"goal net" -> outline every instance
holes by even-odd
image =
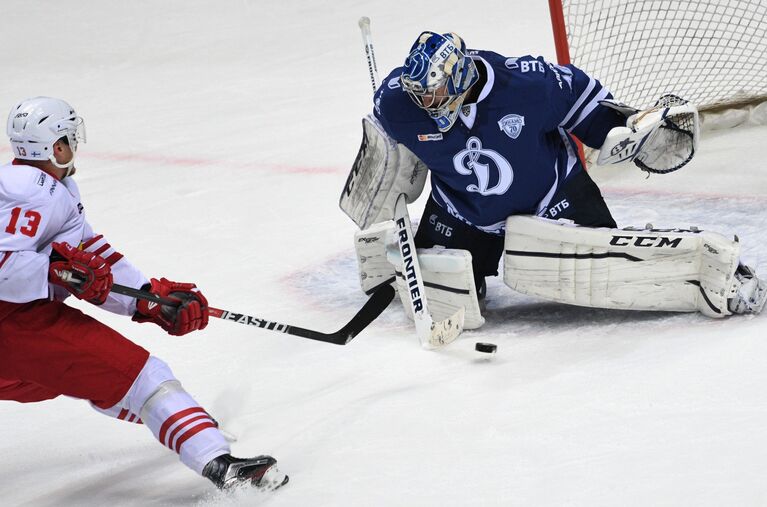
[[[559,63],[569,55],[571,62],[602,82],[618,100],[638,108],[648,107],[664,93],[673,93],[687,99],[703,111],[760,102],[767,99],[767,0],[550,0]]]

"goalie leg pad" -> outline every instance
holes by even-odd
[[[740,251],[739,243],[716,233],[696,230],[619,229],[579,227],[570,223],[525,216],[515,216],[508,219],[506,229],[504,282],[514,290],[550,300],[582,306],[606,308],[669,311],[698,311],[710,317],[729,316],[728,301],[738,284],[734,278]]]
[[[465,250],[438,248],[416,249],[430,311],[435,321],[442,321],[452,316],[462,306],[465,310],[464,329],[475,329],[481,327],[485,321],[481,313],[474,281],[471,254]],[[397,288],[407,315],[413,320],[413,315],[409,293],[411,289],[402,268],[402,260],[399,250],[394,247],[387,250],[388,261],[395,267]]]
[[[374,225],[367,229],[356,232],[354,238],[360,284],[365,294],[370,295],[381,284],[394,282],[395,274],[394,266],[389,261],[386,254],[387,246],[395,242],[393,238],[395,227],[393,221],[389,220]]]

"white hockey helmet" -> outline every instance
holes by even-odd
[[[16,159],[50,161],[59,168],[72,168],[74,161],[74,156],[79,141],[86,142],[85,126],[83,120],[68,103],[60,99],[42,96],[23,100],[10,110],[7,123],[7,133]],[[72,160],[66,164],[58,164],[54,156],[53,149],[54,143],[64,137],[74,153]]]

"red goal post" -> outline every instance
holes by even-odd
[[[767,3],[763,0],[549,0],[557,57],[560,64],[572,63],[602,82],[618,100],[635,107],[642,108],[650,106],[664,93],[673,93],[687,99],[703,111],[757,103],[767,99]]]

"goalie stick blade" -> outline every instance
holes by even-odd
[[[430,327],[428,336],[424,337],[420,337],[423,348],[432,349],[436,349],[452,343],[462,333],[465,319],[465,308],[461,307],[450,317],[442,321],[436,322],[432,321]]]

